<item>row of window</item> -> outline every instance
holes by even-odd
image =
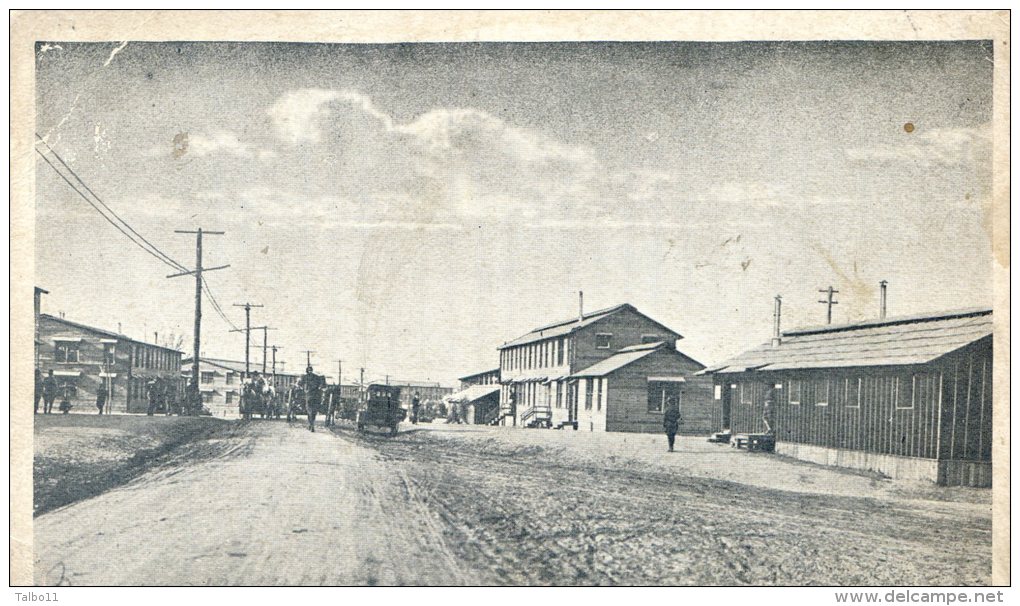
[[[148,347],[131,345],[131,363],[133,367],[140,368],[166,370],[176,370],[180,368],[180,355],[176,352]],[[81,341],[57,341],[55,345],[55,360],[59,363],[80,363],[84,362],[81,352]],[[116,364],[117,343],[103,343],[102,344],[102,358],[98,363],[109,366]]]
[[[55,344],[55,361],[62,363],[82,363],[82,358],[80,348],[80,341],[60,341]],[[100,363],[104,365],[113,365],[116,361],[116,344],[112,343],[103,343],[103,351]]]
[[[795,379],[775,386],[774,399],[779,400],[778,393],[785,387],[787,391],[787,401],[789,405],[798,406],[813,399],[815,406],[826,407],[836,398],[843,403],[846,408],[860,408],[866,397],[868,386],[864,377],[847,377],[840,379]],[[935,393],[936,374],[928,373],[919,373],[911,376],[910,397],[901,397],[901,378],[897,376],[871,380],[884,382],[885,385],[870,386],[875,390],[885,390],[885,395],[893,400],[894,408],[904,410],[912,409],[926,397],[933,397]],[[754,404],[753,384],[741,383],[739,387],[741,404]],[[806,397],[807,393],[812,393],[814,397]]]
[[[180,370],[180,354],[177,352],[139,345],[132,345],[132,363],[134,367],[139,368],[166,370]]]
[[[500,356],[501,368],[509,370],[540,368],[562,366],[567,358],[567,352],[569,348],[568,339],[564,337],[515,347],[502,350]]]

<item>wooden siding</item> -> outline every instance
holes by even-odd
[[[184,389],[180,377],[181,353],[174,350],[131,340],[124,337],[67,322],[47,315],[40,315],[39,320],[38,366],[44,377],[52,370],[56,372],[79,372],[77,377],[55,377],[59,386],[66,381],[75,385],[75,396],[69,399],[75,412],[96,412],[95,404],[96,394],[102,384],[112,384],[112,392],[107,398],[107,412],[145,412],[147,405],[144,396],[144,385],[149,379],[158,378],[172,380],[177,390]],[[57,341],[66,338],[80,339],[77,343],[77,361],[68,362],[57,359]],[[108,364],[104,353],[105,341],[113,342],[114,355],[113,364]],[[101,376],[103,372],[117,375],[108,379]],[[54,407],[61,401],[59,395]]]
[[[991,343],[988,339],[930,364],[901,367],[860,368],[774,373],[756,372],[717,376],[716,382],[722,384],[723,398],[729,397],[732,430],[739,433],[765,431],[762,415],[765,395],[770,385],[781,385],[774,395],[774,424],[778,440],[825,447],[919,458],[989,461],[991,456]]]
[[[662,412],[648,412],[648,378],[658,376],[684,376],[681,400],[682,433],[693,434],[707,434],[718,429],[717,403],[712,399],[712,385],[710,377],[693,375],[704,367],[679,353],[663,349],[610,374],[608,384],[608,400],[606,408],[606,431],[656,433],[663,432]]]
[[[670,331],[665,331],[657,324],[633,310],[626,309],[608,316],[581,329],[572,334],[570,372],[577,372],[611,356],[624,347],[641,344],[643,335],[657,335],[661,341],[665,341],[670,349],[674,349],[679,335]],[[611,334],[610,348],[599,348],[595,345],[597,334]]]
[[[624,347],[641,344],[643,336],[658,335],[672,348],[679,337],[677,333],[665,330],[653,321],[630,309],[623,309],[568,335],[559,335],[543,340],[500,350],[500,378],[504,381],[516,381],[529,378],[565,377],[612,356]],[[562,394],[576,391],[576,387],[567,388],[567,381],[561,381],[561,401],[554,401],[555,386],[544,382],[532,383],[515,383],[513,387],[504,384],[500,393],[500,414],[509,413],[511,409],[509,398],[512,390],[517,390],[516,412],[519,416],[534,405],[551,406],[554,425],[568,420],[571,400]],[[584,417],[584,400],[581,392],[577,408],[579,422],[591,427],[595,420],[591,415]],[[596,334],[612,333],[610,348],[596,348]],[[516,417],[508,416],[501,421],[501,425],[517,425]],[[599,418],[598,425],[605,425],[605,418]],[[699,364],[691,359],[691,364]]]

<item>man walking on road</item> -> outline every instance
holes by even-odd
[[[673,453],[676,435],[678,431],[680,420],[679,406],[675,398],[669,398],[666,410],[663,416],[663,425],[668,441],[668,451]]]
[[[51,414],[52,412],[53,405],[57,392],[57,384],[54,375],[53,370],[49,370],[47,377],[43,380],[42,387],[42,391],[44,403],[44,414]]]

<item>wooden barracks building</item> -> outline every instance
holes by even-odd
[[[209,358],[202,356],[200,360],[199,375],[199,388],[204,406],[214,417],[225,418],[239,418],[241,386],[245,375],[245,365],[243,361]],[[278,393],[284,393],[301,378],[299,374],[278,372],[274,374],[270,372],[266,375],[270,380],[275,376],[275,388]],[[183,361],[182,376],[188,380],[192,375],[192,358],[188,357]],[[261,365],[249,364],[250,372],[261,371]]]
[[[107,410],[112,413],[143,413],[147,411],[146,384],[156,378],[168,380],[180,396],[184,384],[180,377],[182,353],[174,349],[137,340],[116,332],[89,326],[46,314],[37,314],[37,365],[44,377],[52,370],[58,386],[58,395],[67,392],[74,412],[96,412],[95,403],[97,390],[104,384],[108,390]]]
[[[694,375],[705,366],[675,349],[681,335],[640,312],[629,303],[587,313],[581,309],[575,318],[540,327],[500,347],[500,408],[496,420],[500,425],[571,427],[588,431],[662,432],[662,416],[666,399],[673,397],[679,398],[684,423],[681,432],[706,433],[716,428],[710,379]]]
[[[925,479],[944,485],[991,486],[992,401],[992,310],[980,309],[874,320],[780,332],[777,320],[774,340],[706,370],[714,377],[720,402],[720,423],[735,433],[763,432],[763,402],[771,389],[776,452],[819,463],[877,471],[896,478]]]

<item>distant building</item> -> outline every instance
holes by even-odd
[[[209,409],[213,416],[223,418],[240,418],[240,404],[241,386],[245,373],[245,362],[239,361],[202,357],[200,361],[199,389],[202,397],[203,406]],[[298,374],[277,372],[274,385],[278,393],[285,393],[300,378]],[[192,357],[183,361],[182,376],[189,380],[192,375]],[[259,370],[261,375],[260,367],[249,365],[252,372]],[[271,372],[266,375],[270,381],[274,376]]]
[[[113,331],[89,326],[46,314],[37,315],[37,366],[45,377],[51,369],[62,394],[66,392],[75,412],[95,412],[96,391],[103,385],[108,391],[107,410],[114,413],[146,412],[148,405],[146,394],[147,383],[153,379],[162,379],[170,385],[174,396],[180,398],[183,393],[183,383],[180,378],[182,352],[172,348],[143,342]]]
[[[540,327],[500,347],[500,377],[502,386],[498,422],[503,425],[533,425],[570,426],[591,431],[661,431],[662,413],[659,404],[664,389],[681,397],[681,414],[685,421],[681,431],[705,434],[713,429],[711,382],[694,375],[705,366],[675,350],[681,335],[640,312],[628,303],[588,313],[581,313],[575,318]],[[606,365],[587,374],[583,372],[611,358],[611,372]],[[635,390],[641,390],[643,406],[633,399]],[[628,348],[642,345],[649,346],[639,352]],[[640,365],[629,367],[636,361],[647,357]]]
[[[992,310],[982,309],[886,319],[778,332],[772,341],[705,370],[714,377],[722,424],[737,433],[763,432],[763,401],[771,392],[777,453],[826,464],[877,471],[898,478],[925,479],[944,485],[990,486],[992,431]]]
[[[390,380],[384,384],[401,388],[401,394],[400,398],[401,406],[406,409],[410,409],[414,395],[418,394],[421,404],[427,401],[440,402],[445,397],[453,393],[453,389],[449,387],[443,387],[439,382],[434,382],[406,380],[402,381]]]
[[[460,385],[460,389],[463,390],[475,385],[498,385],[500,381],[500,368],[490,369],[485,371],[464,376],[459,378]]]

